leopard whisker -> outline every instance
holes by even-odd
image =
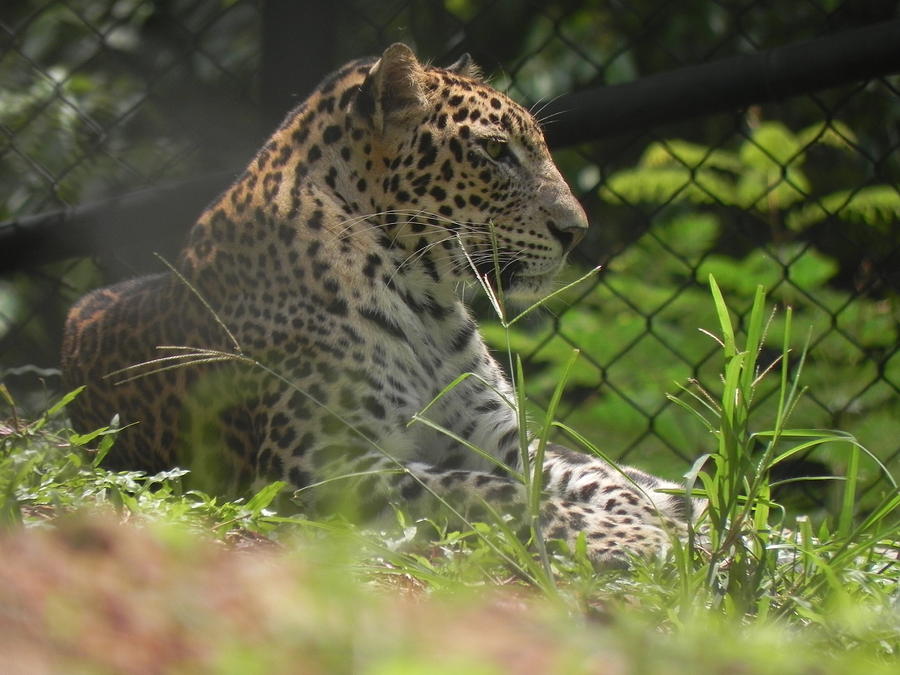
[[[355,223],[351,223],[338,233],[338,241],[345,240],[362,232],[393,227],[400,225],[410,225],[415,224],[423,226],[423,230],[419,232],[395,232],[392,240],[395,241],[399,238],[404,237],[420,236],[424,233],[434,234],[448,231],[450,228],[438,223],[428,222],[422,222],[418,219],[425,212],[413,212],[384,212],[380,214],[372,214],[368,217],[375,217],[378,215],[398,215],[407,217],[406,222],[394,223],[389,226],[375,223],[370,223],[367,228],[360,230],[353,230]],[[424,216],[430,220],[435,220],[434,216],[426,215]],[[453,220],[449,220],[449,224],[455,224]]]
[[[542,118],[537,118],[537,122],[541,127],[545,127],[549,125],[558,121],[563,116],[571,112],[571,109],[561,110],[555,111]]]
[[[542,124],[542,120],[547,118],[541,118],[541,113],[550,105],[561,98],[563,94],[559,94],[548,99],[542,97],[538,99],[538,101],[533,104],[529,110],[538,123],[538,124]],[[549,116],[552,117],[555,113],[554,113]],[[540,103],[540,107],[537,107]]]
[[[434,241],[423,247],[415,250],[398,263],[395,268],[389,279],[391,282],[394,278],[403,268],[412,266],[413,264],[417,262],[431,250],[445,241],[451,239],[451,237],[444,237],[444,238]]]
[[[457,220],[441,214],[421,209],[393,209],[378,212],[374,212],[355,218],[344,221],[352,224],[360,221],[383,216],[404,216],[412,218],[424,217],[434,221],[445,223],[449,225],[458,227],[469,226],[487,227],[487,222]],[[374,227],[384,227],[387,225],[375,223]],[[435,223],[425,223],[429,225],[435,225]]]
[[[453,233],[450,235],[436,240],[413,252],[397,265],[397,268],[390,278],[393,279],[397,272],[404,267],[416,262],[437,247],[448,241],[451,241],[459,237],[472,236],[467,233]],[[444,260],[451,259],[456,262],[455,257],[449,252],[441,256],[434,257],[435,262],[440,262]]]

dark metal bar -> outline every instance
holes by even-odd
[[[0,224],[0,274],[72,257],[84,257],[131,251],[158,251],[170,257],[184,239],[191,225],[205,206],[234,179],[236,172],[220,172],[172,185],[150,188],[109,200],[27,217]]]
[[[545,134],[551,147],[562,147],[699,116],[734,110],[754,104],[776,101],[823,89],[874,77],[900,72],[900,20],[892,20],[817,39],[744,56],[734,57],[648,76],[631,83],[588,90],[560,97],[544,108],[541,115],[547,117],[558,115],[558,122],[547,127]]]

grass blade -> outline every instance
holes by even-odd
[[[852,528],[854,515],[857,489],[857,484],[859,476],[859,463],[860,453],[859,448],[855,445],[851,444],[841,506],[838,519],[838,533],[840,537],[847,538]]]
[[[729,311],[714,276],[710,273],[709,278],[709,282],[716,312],[722,332],[722,343],[726,359],[733,357],[737,352],[735,338],[733,328],[730,317]]]

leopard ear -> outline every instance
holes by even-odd
[[[454,63],[446,67],[447,71],[483,82],[483,76],[480,68],[473,60],[469,53],[463,53]]]
[[[355,105],[356,111],[363,116],[369,118],[374,128],[379,131],[383,131],[387,121],[394,117],[401,117],[420,109],[425,104],[424,83],[424,69],[408,45],[396,43],[386,49],[381,57],[370,70],[358,92]]]

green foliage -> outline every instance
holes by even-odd
[[[821,197],[810,203],[802,205],[787,214],[785,223],[792,230],[799,231],[836,214],[844,221],[875,227],[885,232],[900,219],[900,198],[897,187],[886,185],[877,185],[851,190],[842,190]]]
[[[698,566],[706,572],[704,588],[713,606],[730,606],[768,616],[770,612],[781,614],[822,601],[823,588],[836,593],[845,591],[840,579],[846,571],[862,565],[872,571],[891,563],[890,542],[900,534],[900,522],[894,517],[900,504],[900,492],[892,475],[876,461],[889,488],[883,500],[873,508],[880,516],[855,523],[861,452],[869,454],[852,435],[837,431],[787,428],[788,422],[802,394],[799,381],[806,352],[799,354],[799,367],[791,368],[791,309],[786,312],[783,342],[777,361],[763,370],[757,360],[765,344],[768,325],[763,287],[757,286],[744,344],[738,342],[730,314],[714,277],[710,279],[721,336],[716,339],[722,350],[724,365],[721,393],[717,396],[701,387],[682,390],[686,396],[669,398],[692,413],[718,442],[716,450],[696,461],[688,481],[704,488],[697,492],[708,499],[708,509],[699,522],[703,538],[708,538],[708,558]],[[810,532],[787,533],[784,509],[772,499],[771,473],[783,462],[816,446],[837,443],[847,455],[843,487],[836,522],[824,521],[813,538]],[[752,431],[753,405],[763,380],[770,375],[779,379],[773,398],[778,402],[769,428]]]
[[[0,221],[97,199],[163,180],[173,180],[207,163],[217,150],[204,158],[190,151],[202,139],[215,149],[215,127],[226,127],[247,116],[246,104],[234,100],[234,76],[255,61],[254,9],[247,3],[191,3],[180,0],[164,3],[149,3],[136,0],[96,3],[73,3],[20,0],[3,19],[19,31],[10,35],[10,47],[0,61],[0,124],[6,132],[0,144]],[[191,35],[196,53],[187,59],[177,33]],[[231,99],[226,107],[215,100],[228,91]],[[219,31],[206,31],[210,20],[219,22]],[[186,108],[182,105],[189,91],[193,97]],[[219,124],[208,124],[208,116],[212,114]]]
[[[600,191],[601,198],[613,204],[635,204],[639,203],[668,204],[718,205],[758,211],[769,222],[784,223],[793,230],[800,231],[831,217],[872,226],[883,226],[900,219],[900,193],[895,186],[876,185],[816,196],[804,168],[808,151],[816,144],[826,145],[846,153],[854,150],[855,136],[846,125],[834,120],[829,123],[816,124],[794,133],[780,122],[764,122],[755,127],[735,152],[676,139],[667,140],[652,144],[645,150],[636,167],[611,174]]]
[[[275,524],[270,506],[285,484],[276,482],[265,487],[248,499],[222,500],[199,491],[183,489],[182,478],[189,472],[177,467],[152,475],[137,471],[108,471],[100,464],[113,445],[119,430],[115,416],[110,425],[85,433],[76,433],[65,426],[63,416],[65,406],[81,393],[83,386],[63,396],[34,421],[27,422],[20,418],[12,397],[4,386],[0,384],[0,402],[10,408],[11,416],[8,422],[0,424],[0,527],[37,523],[73,510],[94,509],[110,506],[128,517],[156,519],[174,522],[225,538],[235,530],[248,528],[260,532],[270,532]]]

